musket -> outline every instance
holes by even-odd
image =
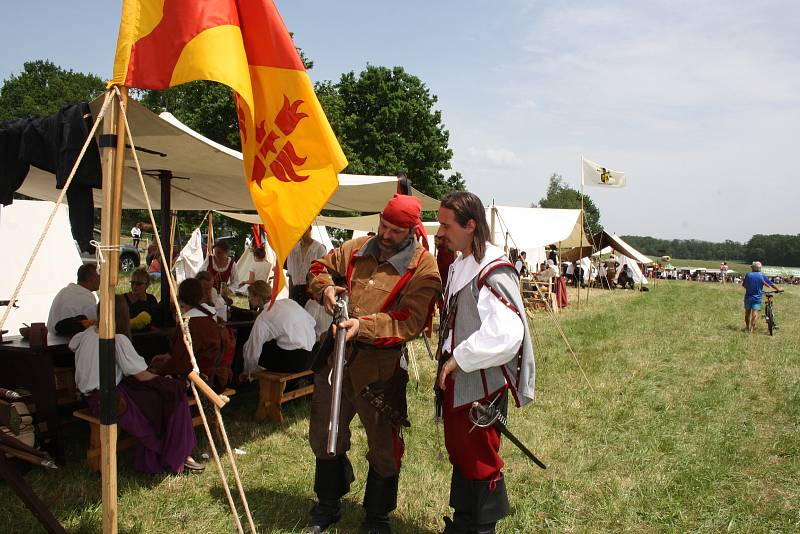
[[[444,396],[443,392],[439,386],[439,378],[444,364],[452,355],[447,352],[443,346],[448,332],[453,336],[455,321],[455,310],[457,306],[459,292],[455,294],[450,300],[444,310],[444,316],[440,318],[439,338],[435,358],[437,361],[437,371],[434,380],[434,420],[440,423],[443,419],[443,412]]]
[[[331,387],[331,403],[327,447],[327,453],[333,457],[336,453],[336,447],[340,415],[343,372],[345,363],[345,350],[347,329],[339,327],[340,323],[349,319],[348,308],[348,296],[346,292],[338,295],[334,310],[333,323],[336,327],[335,350],[333,365],[329,379]]]
[[[479,402],[473,402],[472,406],[469,412],[469,419],[474,424],[473,429],[476,427],[486,428],[491,426],[495,428],[505,436],[527,456],[531,460],[542,469],[546,469],[545,464],[540,460],[515,436],[511,432],[507,426],[507,418],[494,406],[494,402],[488,405],[484,405]]]
[[[421,337],[422,337],[425,346],[430,359],[435,360],[436,358],[434,353],[431,348],[429,338],[423,333]]]

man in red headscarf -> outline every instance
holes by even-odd
[[[321,532],[341,518],[340,499],[348,492],[355,475],[346,454],[350,447],[350,423],[357,413],[367,434],[369,470],[363,504],[366,516],[362,525],[362,533],[391,533],[388,515],[396,507],[399,473],[404,447],[401,429],[407,425],[406,386],[408,378],[403,350],[404,344],[421,333],[441,292],[441,283],[436,260],[415,238],[424,233],[420,217],[421,205],[416,197],[395,195],[383,210],[377,235],[348,241],[325,257],[312,262],[308,282],[311,293],[331,314],[338,294],[349,290],[349,320],[339,326],[347,328],[347,364],[344,371],[338,439],[335,456],[329,456],[326,451],[331,401],[330,358],[315,375],[309,429],[309,442],[316,457],[315,490],[319,501],[312,510],[307,532]]]

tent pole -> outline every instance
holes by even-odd
[[[108,247],[105,263],[100,265],[100,276],[99,349],[101,468],[102,506],[102,529],[104,534],[116,534],[118,527],[116,447],[117,443],[116,408],[116,381],[114,299],[117,274],[118,270],[123,169],[125,145],[125,123],[120,111],[120,105],[127,106],[127,87],[121,86],[119,100],[115,97],[110,111],[103,123],[102,159],[103,175],[101,225],[101,246]]]
[[[174,244],[175,236],[177,221],[177,211],[172,210],[171,213],[170,234],[169,247],[169,269],[172,270],[173,266],[174,248]]]
[[[580,236],[580,246],[579,250],[582,250],[584,238],[584,209],[583,186],[582,182],[581,197],[581,223],[580,227],[581,231]],[[581,292],[581,285],[583,282],[584,275],[582,268],[582,257],[579,257],[578,262],[579,267],[580,271],[580,278],[577,285],[578,294],[577,303],[577,309],[580,310]]]
[[[171,186],[172,172],[167,170],[163,170],[159,172],[160,186],[160,234],[162,237],[162,245],[165,253],[172,250],[172,244],[170,231],[171,213]],[[171,306],[170,291],[169,283],[167,275],[171,266],[171,255],[170,258],[161,258],[161,278],[160,282],[161,290],[161,302],[163,322],[164,326],[174,324]]]
[[[213,228],[213,212],[209,210],[208,217],[208,232],[206,252],[208,258],[213,254],[213,245],[214,241]]]

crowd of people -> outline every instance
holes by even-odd
[[[250,380],[257,367],[278,371],[308,369],[312,349],[327,326],[319,327],[319,305],[315,300],[307,303],[310,313],[297,301],[302,299],[296,290],[294,299],[278,300],[270,309],[272,268],[262,247],[253,250],[254,262],[248,273],[239,280],[228,241],[219,240],[195,277],[183,280],[178,287],[177,296],[182,316],[187,320],[192,349],[199,372],[214,390],[221,391],[237,380]],[[134,464],[137,469],[147,473],[202,470],[203,466],[190,456],[195,443],[186,398],[186,378],[194,366],[180,328],[172,329],[168,352],[144,357],[137,352],[131,340],[134,333],[155,330],[175,322],[175,317],[163,317],[162,305],[148,289],[155,279],[149,268],[142,265],[131,272],[129,289],[115,298],[117,393],[125,409],[118,415],[121,429],[138,438],[140,444]],[[95,264],[86,263],[78,269],[76,283],[71,283],[59,292],[52,303],[47,322],[49,333],[70,337],[69,347],[75,352],[76,384],[94,415],[99,411],[98,316],[97,292],[101,279]],[[234,378],[234,361],[237,349],[236,331],[225,323],[232,314],[252,320],[253,325],[246,340],[240,340],[244,372]],[[300,270],[305,268],[307,274],[312,260],[327,253],[316,240],[309,248],[307,241],[302,251],[308,261],[293,266],[296,279],[304,278]],[[234,307],[232,289],[246,288],[249,306],[245,308]],[[313,248],[314,254],[304,249]]]
[[[347,241],[329,253],[306,233],[287,259],[291,298],[272,301],[271,268],[257,250],[255,267],[240,280],[227,242],[217,242],[196,277],[181,281],[177,296],[201,375],[218,391],[233,381],[249,381],[259,368],[290,372],[308,368],[322,338],[346,328],[347,351],[336,454],[328,455],[327,440],[332,389],[328,379],[332,353],[325,348],[314,374],[314,389],[309,420],[309,442],[316,458],[314,485],[317,500],[308,518],[307,532],[321,532],[341,519],[341,498],[348,492],[355,475],[349,459],[351,420],[358,415],[367,435],[368,451],[362,532],[391,533],[390,514],[397,505],[398,481],[404,449],[403,430],[409,424],[406,397],[408,377],[405,345],[431,326],[434,307],[441,312],[436,386],[437,412],[444,422],[444,439],[452,471],[449,502],[454,512],[446,520],[445,533],[491,533],[510,509],[500,453],[501,432],[494,426],[474,427],[469,408],[479,403],[485,409],[505,411],[510,399],[519,407],[533,401],[534,367],[532,346],[520,293],[520,274],[528,274],[525,253],[511,260],[490,242],[483,203],[473,193],[459,192],[446,195],[439,210],[438,259],[428,251],[418,198],[398,194],[384,207],[377,234]],[[134,467],[148,473],[204,469],[191,455],[196,444],[186,397],[186,376],[194,369],[181,329],[175,329],[167,352],[146,359],[135,349],[135,331],[157,328],[175,318],[163,316],[159,302],[147,290],[153,278],[145,266],[132,272],[129,289],[115,300],[118,419],[121,428],[140,439]],[[99,345],[97,291],[100,280],[94,265],[80,267],[77,282],[61,290],[47,321],[53,332],[71,336],[69,346],[75,352],[76,383],[94,416],[99,412]],[[237,341],[226,320],[245,315],[253,320],[248,339],[241,344],[241,372],[234,376]],[[331,314],[339,294],[348,292],[350,319],[331,326]],[[248,308],[232,306],[231,289],[247,288]],[[561,277],[553,260],[547,266],[553,276]]]

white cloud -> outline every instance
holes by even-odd
[[[513,151],[506,148],[479,147],[471,146],[467,149],[468,155],[468,163],[480,167],[486,166],[501,167],[516,167],[522,163],[521,158]]]

